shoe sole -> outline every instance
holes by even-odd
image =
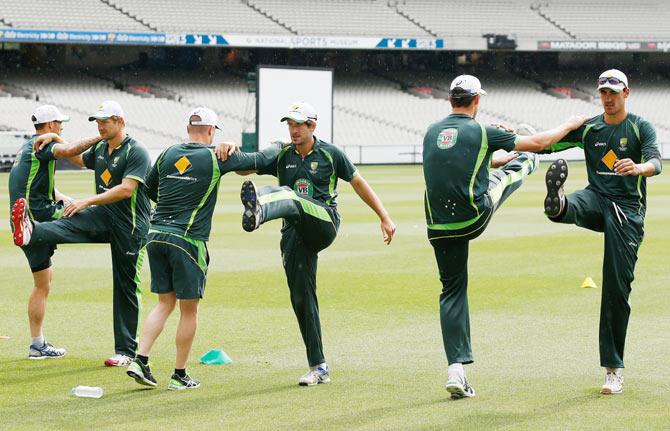
[[[299,386],[309,387],[311,386],[315,386],[321,384],[330,383],[331,379],[329,378],[318,381],[319,382],[314,383],[311,383],[299,382]]]
[[[12,208],[12,213],[13,237],[15,245],[19,246],[23,246],[24,220],[25,216],[26,202],[24,198],[21,198],[16,200]]]
[[[138,374],[131,370],[127,370],[126,374],[135,380],[138,384],[151,387],[156,387],[158,384],[149,380],[145,379],[143,375]]]
[[[251,232],[257,228],[257,224],[256,215],[258,211],[257,205],[258,207],[257,191],[255,185],[250,181],[245,181],[242,186],[240,194],[241,201],[244,207],[244,210],[242,220],[242,226],[245,231]]]
[[[119,367],[128,366],[133,362],[122,363],[118,362],[114,362],[107,360],[105,360],[104,365],[107,367]]]
[[[168,385],[168,388],[166,389],[173,391],[180,391],[190,389],[196,389],[200,387],[200,385],[196,386],[186,387],[188,386],[180,386]]]
[[[55,356],[29,356],[28,359],[31,360],[37,360],[52,359],[56,359],[61,358],[65,356],[65,354],[61,355]]]
[[[470,394],[465,391],[464,388],[459,385],[451,385],[447,384],[446,389],[451,395],[451,399],[458,399],[474,397],[474,393]]]
[[[561,202],[563,194],[563,186],[567,180],[568,174],[568,165],[564,159],[558,159],[552,163],[547,171],[545,178],[545,183],[547,191],[544,201],[544,211],[547,216],[554,217],[560,215],[561,209]]]
[[[611,390],[607,388],[603,388],[600,390],[600,394],[605,395],[617,395],[622,393],[623,391],[623,389],[619,391],[611,391]]]

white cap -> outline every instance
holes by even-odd
[[[621,92],[624,88],[628,88],[628,82],[627,78],[625,74],[619,70],[615,69],[611,69],[604,72],[599,76],[598,81],[598,85],[597,89],[608,88],[616,92]],[[609,78],[613,78],[614,82],[613,84]]]
[[[312,105],[308,103],[304,102],[297,102],[292,104],[289,108],[288,112],[280,121],[285,121],[290,119],[298,123],[303,123],[307,121],[317,121],[317,116],[316,111]]]
[[[188,124],[196,126],[212,126],[217,129],[221,130],[217,124],[218,116],[212,109],[204,107],[198,107],[191,111],[188,117]],[[198,121],[192,121],[190,120],[192,116],[197,116],[201,119]]]
[[[104,101],[98,106],[97,111],[88,118],[89,121],[102,120],[107,119],[113,116],[118,117],[124,118],[124,113],[119,103],[115,101],[108,100]]]
[[[450,92],[454,90],[455,88],[459,88],[473,96],[478,94],[482,95],[486,95],[488,93],[482,89],[481,86],[480,80],[474,76],[470,75],[460,75],[453,80],[450,86]]]
[[[56,106],[50,105],[41,105],[35,109],[31,117],[33,124],[42,124],[47,123],[53,121],[59,121],[64,122],[69,121],[69,117],[64,115],[60,111]]]

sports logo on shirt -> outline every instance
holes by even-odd
[[[609,150],[603,157],[601,160],[610,170],[613,170],[614,164],[617,160],[618,158],[616,154],[613,150]]]
[[[106,170],[100,175],[100,177],[106,186],[108,186],[111,180],[112,176],[109,170],[108,169],[104,169]]]
[[[313,193],[313,185],[308,179],[300,178],[294,183],[294,190],[299,194],[312,197]]]
[[[318,162],[316,161],[312,161],[314,162],[311,162],[310,166],[311,170],[315,171],[316,170],[318,166]]]
[[[626,151],[627,145],[627,138],[620,138],[619,146],[619,150],[624,151]]]
[[[438,148],[443,149],[449,149],[453,147],[457,142],[458,130],[454,128],[447,129],[443,129],[438,135],[437,140],[437,144]]]
[[[182,174],[191,166],[191,162],[190,161],[186,156],[182,156],[174,165],[176,167],[180,174]]]

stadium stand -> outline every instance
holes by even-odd
[[[64,29],[99,31],[126,31],[145,32],[152,30],[137,20],[116,10],[100,0],[62,0],[55,3],[50,0],[33,0],[29,1],[17,0],[2,0],[2,7],[0,11],[0,17],[8,25],[15,28],[24,28],[41,30],[56,29]]]
[[[247,91],[247,81],[224,72],[183,74],[176,71],[116,71],[98,72],[97,77],[86,75],[54,77],[24,70],[0,75],[0,83],[6,91],[12,91],[28,97],[0,97],[0,129],[31,131],[29,117],[36,104],[53,103],[72,116],[72,121],[66,125],[64,136],[69,139],[92,135],[96,128],[85,119],[99,102],[106,99],[116,99],[126,110],[129,133],[145,143],[154,157],[165,147],[184,138],[184,117],[191,108],[200,105],[210,106],[219,113],[223,129],[218,138],[241,142],[241,132],[255,130],[255,96]],[[446,98],[451,76],[426,73],[395,72],[380,76],[369,74],[339,73],[335,76],[334,103],[334,142],[345,148],[356,162],[391,160],[399,162],[414,162],[420,149],[425,128],[451,111]],[[540,130],[552,127],[573,114],[595,115],[602,111],[590,77],[582,72],[567,72],[551,82],[580,91],[580,99],[551,93],[542,81],[532,81],[506,72],[481,70],[477,74],[488,93],[479,110],[478,120],[488,124],[499,123],[513,126],[521,122],[528,123]],[[656,125],[659,143],[670,143],[670,125],[662,113],[670,109],[670,81],[649,79],[634,84],[628,109],[651,120]],[[133,88],[143,88],[141,96],[128,91]]]
[[[553,0],[536,2],[537,10],[543,13],[562,26],[577,39],[624,40],[653,40],[666,39],[670,37],[670,28],[667,24],[670,13],[665,2],[660,1],[644,0],[637,2],[632,2],[621,0],[611,0],[606,3],[606,10],[616,13],[603,13],[604,3],[576,0]]]
[[[283,26],[280,20],[270,18],[248,5],[246,1],[234,0],[223,1],[215,0],[201,0],[185,3],[179,0],[109,0],[110,4],[118,7],[129,14],[145,21],[164,32],[190,32],[236,33],[275,34],[291,34],[290,30]],[[302,6],[301,11],[306,10]]]
[[[306,5],[304,1],[298,0],[248,0],[249,4],[255,6],[258,10],[276,18],[283,22],[296,33],[302,35],[335,35],[358,36],[377,36],[381,34],[404,36],[431,37],[432,34],[392,9],[385,0],[317,0]],[[327,23],[322,19],[325,15],[329,17]]]
[[[437,36],[481,36],[488,33],[507,34],[518,37],[560,39],[569,39],[568,35],[539,15],[531,6],[532,2],[521,0],[488,0],[473,2],[465,0],[399,0],[389,4],[394,4],[398,13],[404,15],[421,24]]]

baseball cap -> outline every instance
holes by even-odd
[[[628,88],[628,82],[627,78],[625,74],[619,70],[615,69],[611,69],[602,73],[599,77],[597,81],[598,85],[597,89],[608,88],[616,92],[621,92],[624,88]]]
[[[474,76],[470,75],[460,75],[454,79],[451,83],[450,88],[450,94],[454,89],[458,88],[472,96],[479,94],[481,95],[485,95],[488,93],[482,89],[481,86],[480,80]]]
[[[55,106],[51,105],[42,105],[37,107],[33,113],[31,119],[34,124],[40,124],[47,123],[53,121],[59,121],[64,122],[69,121],[69,117],[61,113],[59,109]]]
[[[113,116],[118,117],[124,118],[124,114],[123,110],[118,102],[110,100],[103,101],[98,107],[97,111],[88,118],[89,121],[102,120],[107,119]]]
[[[307,121],[317,121],[317,116],[316,112],[314,108],[311,104],[304,102],[297,102],[290,105],[288,112],[280,121],[282,122],[290,119],[298,123],[303,123]]]
[[[204,107],[197,107],[191,111],[188,117],[188,124],[196,126],[212,126],[220,130],[222,129],[217,125],[218,116],[212,109]],[[191,116],[197,116],[201,119],[196,121],[191,121]]]

